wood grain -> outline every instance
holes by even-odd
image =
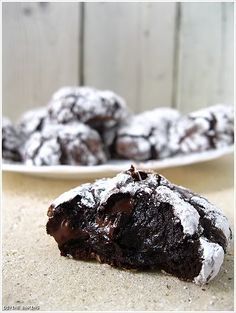
[[[119,93],[126,98],[130,109],[136,112],[157,106],[171,106],[172,82],[175,11],[175,3],[86,3],[85,8],[85,31],[84,54],[85,58],[84,67],[84,73],[85,83],[89,85],[93,85],[99,88],[109,88]]]
[[[222,22],[221,15],[221,3],[181,3],[181,13],[179,53],[178,65],[177,92],[176,106],[183,112],[187,112],[213,104],[220,99],[220,92],[219,85],[221,58]]]
[[[94,86],[98,88],[114,90],[125,98],[131,111],[138,112],[160,106],[175,106],[184,113],[219,102],[233,103],[234,82],[233,75],[234,64],[233,55],[233,3],[144,3],[121,3],[117,2],[107,3],[34,3],[30,2],[18,3],[4,3],[3,9],[3,114],[15,120],[24,111],[30,108],[46,104],[53,92],[61,86],[85,84]]]
[[[17,119],[21,112],[35,106],[45,105],[54,91],[61,86],[69,84],[78,84],[79,70],[79,29],[80,25],[79,20],[79,3],[3,3],[3,113],[13,119]]]
[[[222,3],[222,59],[222,63],[220,75],[221,79],[220,83],[221,85],[221,101],[231,105],[234,103],[234,7],[233,3]]]

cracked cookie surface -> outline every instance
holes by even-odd
[[[163,270],[182,279],[192,281],[198,284],[203,284],[214,278],[219,271],[223,261],[225,252],[231,237],[231,231],[227,219],[220,210],[204,198],[182,187],[174,185],[162,176],[152,172],[137,171],[132,167],[127,171],[119,174],[113,178],[101,179],[94,182],[82,185],[63,194],[53,201],[48,210],[49,219],[46,227],[48,233],[54,237],[63,256],[71,256],[76,259],[81,259],[85,260],[96,259],[100,262],[109,264],[115,267],[140,270],[151,269]]]
[[[3,159],[12,162],[18,162],[22,161],[21,151],[22,143],[22,138],[19,133],[17,129],[9,119],[3,116],[2,121],[2,155]]]
[[[186,154],[194,152],[200,152],[212,149],[219,149],[226,146],[232,145],[234,141],[234,118],[233,107],[220,104],[194,112],[182,117],[174,123],[170,129],[170,139],[169,143],[174,154]]]
[[[68,125],[49,125],[43,128],[42,132],[35,132],[26,143],[24,149],[24,160],[26,164],[37,165],[57,165],[61,164],[80,165],[94,165],[106,162],[106,158],[100,136],[97,132],[86,125],[78,123],[74,124]]]
[[[94,88],[83,86],[85,87],[63,87],[53,94],[51,101],[49,103],[48,107],[50,118],[57,121],[57,123],[67,124],[68,123],[78,121],[87,124],[98,131],[106,145],[111,145],[115,135],[116,130],[122,120],[123,121],[128,115],[126,104],[123,98],[122,98],[110,90],[99,90]]]
[[[169,146],[169,129],[173,123],[178,119],[180,115],[178,111],[170,108],[158,108],[153,110],[144,112],[133,116],[126,121],[118,130],[115,145],[115,151],[118,156],[123,158],[137,160],[141,161],[153,159],[161,159],[170,156],[171,150]]]

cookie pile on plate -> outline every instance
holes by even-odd
[[[47,106],[26,112],[14,126],[9,119],[3,117],[2,126],[2,151],[3,159],[9,162],[21,162],[31,165],[58,165],[62,164],[75,165],[96,165],[105,163],[109,159],[127,159],[139,161],[154,160],[229,146],[234,143],[234,118],[233,107],[220,104],[182,116],[177,110],[169,108],[159,108],[138,114],[131,114],[128,110],[124,99],[111,91],[103,91],[88,87],[64,87],[54,93]]]

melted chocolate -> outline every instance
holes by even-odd
[[[62,218],[60,223],[57,224],[57,228],[52,228],[51,234],[55,239],[59,246],[61,246],[65,243],[71,240],[76,239],[79,237],[81,238],[85,238],[89,237],[88,233],[80,228],[78,228],[74,229],[70,224],[70,223],[66,218]]]
[[[114,214],[119,213],[130,214],[132,212],[133,206],[133,202],[130,196],[129,198],[121,199],[115,202],[112,206],[107,208],[106,211],[106,213],[110,213]]]
[[[72,197],[68,197],[68,202],[63,198],[61,202],[57,199],[48,211],[49,220],[47,224],[47,233],[54,237],[63,256],[71,255],[74,259],[85,260],[97,259],[100,263],[107,263],[113,266],[128,269],[162,269],[185,280],[192,280],[199,275],[202,267],[202,249],[200,240],[203,236],[207,242],[214,243],[225,249],[229,238],[215,225],[215,218],[225,219],[219,212],[215,213],[212,208],[211,215],[207,215],[208,210],[197,204],[196,197],[199,201],[204,199],[188,190],[172,184],[160,175],[154,173],[138,171],[133,167],[114,179],[99,180],[92,184],[86,184],[78,188],[78,193],[73,193]],[[186,227],[185,215],[190,219]]]
[[[126,172],[131,175],[134,180],[134,181],[138,181],[145,180],[147,177],[147,173],[146,173],[143,171],[137,171],[133,165],[131,165],[130,169]]]

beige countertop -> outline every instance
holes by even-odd
[[[47,219],[46,211],[51,201],[61,193],[83,182],[76,180],[58,180],[26,176],[19,174],[3,173],[3,199],[2,203],[3,229],[3,297],[2,302],[6,310],[10,305],[21,309],[28,306],[40,307],[40,310],[196,310],[233,310],[233,245],[226,257],[224,263],[218,276],[211,282],[203,287],[181,281],[174,277],[158,272],[133,272],[115,269],[107,265],[103,265],[93,262],[77,261],[61,257],[54,239],[46,234],[45,227]],[[158,171],[174,183],[187,187],[205,196],[211,201],[221,207],[233,225],[234,208],[233,183],[233,155],[218,160],[182,167]]]

